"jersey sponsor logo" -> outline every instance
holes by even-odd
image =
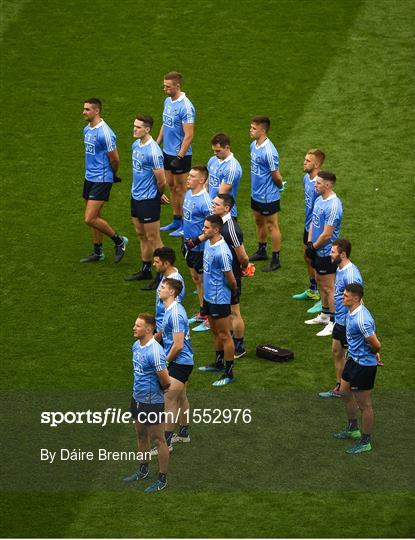
[[[169,115],[164,113],[163,116],[163,125],[170,128],[174,127],[174,119],[173,117]]]
[[[142,172],[143,171],[143,167],[141,162],[137,159],[133,159],[133,169],[138,172]]]
[[[252,173],[257,175],[260,172],[259,167],[254,161],[251,161],[251,171]]]
[[[219,178],[213,175],[210,175],[209,178],[209,186],[213,188],[218,188],[220,184],[220,182]]]
[[[192,213],[190,209],[183,207],[183,219],[186,221],[191,222],[192,218]]]
[[[142,362],[144,359],[144,357],[140,354],[141,355],[134,356],[133,362],[134,368],[134,372],[139,375],[144,375],[143,366],[142,367]]]
[[[95,155],[95,144],[91,143],[92,142],[85,141],[85,150],[86,154],[88,154]]]
[[[317,226],[315,227],[320,227],[320,217],[318,215],[314,214],[313,213],[313,217],[312,219],[313,225]]]

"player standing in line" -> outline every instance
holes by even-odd
[[[362,276],[358,268],[349,259],[351,251],[351,243],[345,239],[338,239],[333,242],[330,255],[332,263],[337,264],[337,270],[335,276],[335,287],[334,291],[335,309],[335,322],[332,334],[332,351],[336,376],[336,384],[334,388],[326,392],[319,393],[319,397],[341,397],[340,389],[340,382],[345,363],[345,355],[347,348],[346,328],[345,323],[346,319],[347,309],[343,303],[343,294],[345,287],[353,283],[363,284]]]
[[[236,295],[238,291],[236,279],[232,271],[232,255],[229,248],[221,235],[223,224],[222,219],[217,215],[210,215],[205,219],[203,232],[206,239],[204,246],[204,264],[203,281],[204,309],[208,316],[209,323],[213,332],[216,355],[216,361],[213,365],[200,367],[199,371],[208,371],[225,372],[218,380],[212,383],[213,386],[223,386],[234,382],[233,368],[235,349],[231,333],[231,304],[231,298],[232,294]]]
[[[192,330],[198,331],[209,330],[209,326],[206,324],[207,318],[203,306],[203,246],[197,246],[189,252],[186,247],[186,240],[193,237],[196,237],[202,233],[205,219],[208,215],[212,213],[212,202],[206,190],[206,183],[208,176],[208,171],[206,166],[193,166],[188,175],[187,183],[188,189],[185,196],[183,207],[184,216],[183,227],[184,237],[183,252],[198,294],[199,304],[199,312],[189,320],[190,324],[197,322],[202,323]]]
[[[83,190],[83,197],[85,201],[85,209],[84,218],[85,222],[91,229],[94,250],[92,254],[80,260],[81,263],[98,262],[105,258],[102,245],[102,235],[104,234],[113,240],[115,247],[115,263],[120,262],[124,255],[128,241],[126,237],[118,235],[106,220],[102,218],[101,213],[104,203],[109,200],[112,184],[120,180],[116,175],[119,165],[119,157],[116,145],[116,136],[106,123],[101,117],[102,103],[98,98],[90,98],[84,102],[83,115],[88,124],[84,129],[85,161],[85,178]]]
[[[245,324],[240,311],[240,300],[243,272],[248,267],[249,259],[243,244],[243,234],[241,229],[235,218],[232,217],[231,212],[234,202],[232,195],[225,193],[223,194],[218,194],[213,201],[213,213],[221,217],[223,223],[221,234],[231,251],[232,257],[232,270],[236,280],[238,289],[237,294],[231,293],[231,323],[235,350],[234,359],[240,358],[246,354],[244,343],[244,338]],[[190,250],[207,240],[203,233],[197,237],[192,238],[186,241],[186,247]],[[218,371],[215,363],[210,366],[206,366],[203,371]]]
[[[153,265],[157,273],[159,273],[162,277],[160,282],[156,291],[156,300],[155,311],[156,327],[157,331],[160,331],[162,327],[162,323],[165,310],[163,301],[160,298],[159,294],[160,288],[163,278],[172,278],[178,280],[182,283],[182,289],[177,298],[178,302],[182,302],[185,296],[186,291],[183,277],[181,275],[178,270],[174,265],[176,257],[174,250],[172,248],[165,246],[166,247],[157,248],[153,254]]]
[[[163,123],[157,138],[158,145],[163,141],[164,164],[167,182],[170,188],[172,206],[174,214],[172,222],[160,229],[163,231],[173,231],[170,236],[183,236],[183,202],[186,189],[187,173],[191,170],[192,150],[192,143],[194,131],[195,109],[191,102],[181,90],[182,75],[177,72],[169,72],[164,77],[164,91],[167,97],[164,102]]]
[[[311,259],[314,268],[316,272],[317,284],[320,291],[322,306],[322,312],[316,317],[304,322],[309,325],[325,324],[326,328],[316,334],[319,336],[327,336],[332,334],[334,323],[335,310],[334,303],[334,293],[335,273],[338,266],[331,261],[330,254],[333,241],[337,239],[339,235],[343,213],[341,201],[333,191],[333,186],[336,180],[335,174],[327,171],[320,171],[316,180],[316,188],[319,195],[314,204],[313,213],[306,250],[306,256]]]
[[[232,209],[234,205],[234,199],[231,194],[218,194],[213,201],[214,209],[214,214],[220,216],[223,222],[221,234],[231,251],[232,255],[232,270],[237,283],[237,293],[231,293],[231,320],[235,350],[234,359],[240,358],[246,354],[244,343],[245,324],[240,312],[240,298],[242,290],[242,271],[246,269],[249,263],[249,259],[243,243],[243,233],[238,223],[232,216]]]
[[[257,251],[250,257],[250,261],[267,260],[267,237],[269,232],[272,245],[272,257],[270,265],[261,270],[265,272],[275,271],[281,267],[280,261],[281,235],[278,219],[278,213],[280,209],[280,191],[283,187],[283,181],[279,169],[279,156],[275,147],[269,139],[267,135],[270,128],[270,119],[265,116],[256,116],[251,120],[250,135],[253,140],[250,148],[251,166],[251,204],[257,229],[258,247]]]
[[[207,167],[209,171],[209,184],[208,191],[212,200],[219,194],[229,193],[233,198],[235,202],[242,174],[242,169],[238,161],[234,156],[230,147],[230,138],[226,135],[222,133],[218,133],[212,138],[211,143],[212,149],[215,155],[210,158]],[[237,218],[236,201],[232,208],[231,213],[232,217]]]
[[[131,196],[131,217],[139,241],[142,260],[142,269],[138,272],[126,277],[126,281],[151,279],[152,275],[151,270],[152,258],[154,250],[163,246],[160,236],[160,220],[161,202],[167,200],[162,195],[166,185],[162,151],[150,134],[154,122],[152,116],[142,115],[137,115],[134,121],[134,136],[137,140],[132,144],[132,164],[133,178]],[[154,290],[160,281],[158,276],[155,280],[142,289],[144,290]]]
[[[142,313],[138,315],[132,332],[137,339],[133,346],[134,385],[130,411],[135,421],[135,426],[139,451],[145,456],[150,456],[150,440],[154,441],[158,449],[159,475],[158,480],[147,488],[145,492],[157,492],[167,487],[167,474],[169,459],[169,452],[164,435],[164,422],[162,416],[164,409],[164,391],[170,387],[171,381],[166,366],[166,359],[164,351],[160,344],[154,339],[155,319],[149,313]],[[149,475],[149,461],[143,461],[136,473],[124,479],[127,483],[144,479]]]
[[[343,303],[348,311],[346,318],[346,331],[348,346],[348,358],[342,374],[340,389],[345,405],[348,422],[344,430],[333,435],[338,439],[360,439],[354,446],[345,451],[349,454],[355,454],[371,450],[371,434],[373,429],[374,417],[371,393],[374,385],[378,365],[382,366],[379,353],[381,344],[376,335],[374,319],[368,310],[361,302],[363,295],[363,287],[359,284],[351,284],[346,286],[343,295]],[[361,412],[361,432],[358,426],[357,415],[360,408]]]
[[[312,219],[314,203],[318,195],[315,186],[316,178],[325,159],[325,153],[318,149],[311,149],[307,151],[304,160],[303,169],[305,174],[303,180],[305,200],[305,221],[303,237],[304,259],[307,269],[309,280],[309,288],[302,293],[293,295],[293,299],[304,300],[310,299],[317,301],[321,298],[318,291],[314,268],[312,267],[311,260],[306,256],[305,251],[308,240],[308,234]]]
[[[183,286],[181,281],[171,278],[164,278],[160,285],[159,294],[164,304],[165,310],[162,325],[162,337],[171,384],[165,396],[166,402],[166,411],[172,414],[165,426],[165,440],[171,452],[175,425],[174,421],[180,408],[180,429],[175,441],[190,442],[189,427],[189,412],[190,408],[186,390],[186,385],[194,366],[193,353],[190,343],[189,326],[185,309],[178,299]]]

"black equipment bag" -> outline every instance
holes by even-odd
[[[256,356],[262,358],[267,359],[276,362],[287,362],[294,359],[294,353],[290,350],[278,347],[271,344],[265,344],[263,345],[258,345],[256,349]]]

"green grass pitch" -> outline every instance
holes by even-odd
[[[3,375],[1,385],[3,427],[1,536],[18,537],[413,537],[413,392],[414,388],[411,315],[414,303],[413,263],[414,3],[408,0],[292,0],[167,2],[51,0],[3,0],[0,25],[2,122],[1,270]],[[282,269],[271,276],[259,272],[243,286],[242,311],[245,316],[248,356],[235,365],[238,383],[214,393],[209,375],[194,372],[188,392],[195,406],[251,407],[254,420],[247,426],[193,425],[191,445],[174,451],[168,490],[155,498],[122,486],[120,480],[135,464],[104,464],[91,470],[78,463],[62,469],[38,463],[39,447],[60,437],[71,447],[102,443],[133,450],[135,442],[132,429],[87,431],[78,426],[52,433],[39,423],[38,409],[65,410],[77,406],[101,409],[128,400],[131,382],[131,328],[137,312],[153,308],[154,297],[122,279],[138,268],[138,246],[129,217],[130,153],[134,115],[140,112],[154,115],[158,132],[163,100],[162,75],[173,68],[184,73],[184,89],[197,108],[193,163],[205,163],[211,154],[209,140],[216,131],[226,131],[244,171],[238,204],[248,252],[255,248],[255,231],[249,208],[249,119],[259,113],[272,117],[270,137],[280,152],[281,172],[289,184],[282,198],[281,227],[283,236]],[[376,424],[371,454],[346,457],[343,445],[330,436],[345,420],[341,402],[319,400],[316,393],[331,386],[333,374],[329,340],[316,338],[314,328],[304,328],[306,305],[290,298],[306,286],[301,243],[303,223],[302,162],[306,148],[320,146],[327,154],[326,168],[336,172],[344,210],[342,234],[353,242],[352,260],[360,267],[366,284],[365,302],[375,317],[385,365],[378,375],[375,392]],[[106,242],[107,259],[98,266],[81,266],[78,261],[91,249],[89,232],[82,222],[83,129],[83,99],[96,95],[104,100],[103,116],[117,134],[123,182],[115,187],[104,214],[117,230],[131,239],[128,252],[118,267],[112,263],[112,247]],[[266,340],[295,350],[295,361],[289,365],[275,365],[255,358],[255,345]],[[212,359],[211,335],[193,337],[197,366]],[[185,304],[190,313],[197,307],[189,276],[180,260],[189,291]],[[164,239],[178,249],[178,240]]]

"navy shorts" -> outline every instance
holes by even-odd
[[[346,363],[342,375],[342,379],[349,382],[351,391],[359,391],[370,390],[373,388],[377,370],[377,366],[370,366],[360,365],[351,358],[349,358]]]
[[[341,344],[344,349],[347,349],[348,346],[346,334],[346,327],[337,323],[335,323],[333,329],[332,335],[332,339],[338,340]]]
[[[307,245],[308,241],[309,230],[308,232],[305,228],[304,230],[303,235],[303,244],[306,245]]]
[[[186,263],[189,268],[193,268],[198,274],[202,274],[203,272],[203,255],[204,255],[203,251],[198,251],[188,250],[185,256]]]
[[[266,203],[259,202],[251,198],[251,209],[259,213],[263,216],[269,216],[279,212],[280,210],[280,200],[272,202]]]
[[[138,219],[140,223],[144,224],[149,223],[160,221],[161,204],[160,199],[159,195],[152,199],[147,199],[138,201],[131,197],[131,216]]]
[[[331,262],[330,256],[322,257],[316,255],[311,263],[313,267],[319,275],[335,274],[337,269],[337,265]]]
[[[108,201],[113,182],[92,182],[85,179],[83,189],[83,197],[85,200],[89,200]]]
[[[163,153],[164,161],[164,169],[172,172],[172,174],[183,174],[189,172],[191,169],[192,156],[190,155],[184,156],[180,161],[180,166],[177,168],[172,166],[171,163],[176,156],[171,156]]]
[[[138,402],[132,397],[130,406],[130,410],[132,417],[139,420],[140,424],[149,425],[157,425],[161,423],[164,423],[164,419],[162,414],[160,414],[164,412],[164,403],[146,403]]]
[[[203,310],[206,315],[216,319],[225,318],[231,315],[231,309],[230,304],[214,304],[209,302],[204,299],[203,302]]]
[[[169,376],[185,384],[189,378],[191,373],[193,369],[193,365],[185,364],[179,364],[173,360],[168,367]]]

